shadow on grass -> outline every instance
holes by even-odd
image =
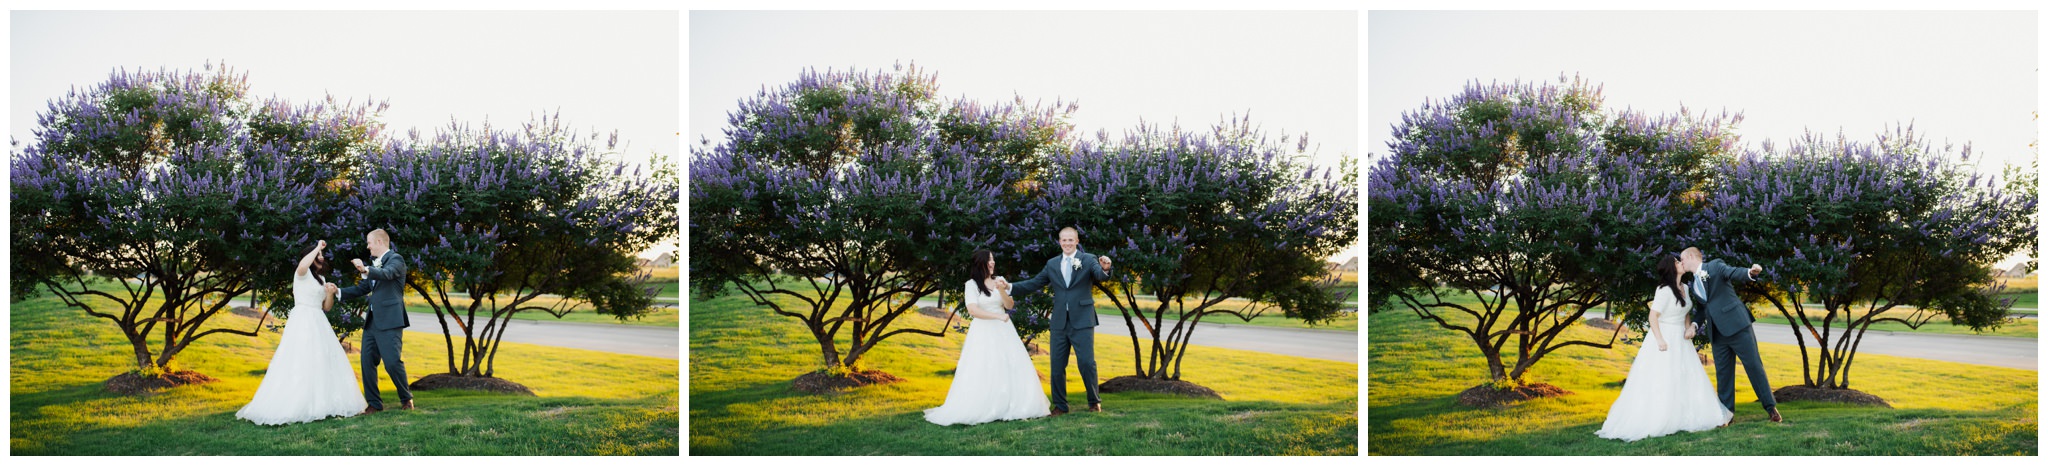
[[[54,455],[505,455],[674,454],[678,423],[674,411],[660,406],[659,402],[674,403],[666,395],[630,400],[578,397],[540,398],[452,390],[420,393],[417,410],[398,410],[274,426],[260,426],[235,417],[234,411],[214,411],[133,424],[113,422],[75,428],[64,436],[65,444],[41,442],[28,449],[16,447],[15,454]],[[583,440],[604,439],[594,444]]]
[[[2013,417],[2032,412],[2032,403],[2019,403],[1988,410],[1916,409],[1891,409],[1819,402],[1790,402],[1779,405],[1787,422],[1771,423],[1755,403],[1738,404],[1736,421],[1729,426],[1698,432],[1682,432],[1630,442],[1600,438],[1595,435],[1604,422],[1604,416],[1589,422],[1574,422],[1481,439],[1458,439],[1429,443],[1414,451],[1402,451],[1397,454],[1543,456],[1566,455],[1686,455],[1690,456],[1755,455],[2038,455],[2036,427],[2033,422],[2012,422]],[[1444,402],[1439,400],[1372,408],[1374,432],[1387,432],[1391,422],[1415,413],[1445,413]],[[1515,412],[1501,412],[1501,422],[1517,422]],[[1452,410],[1484,410],[1453,405]],[[1386,454],[1375,447],[1374,454]]]
[[[1314,404],[1265,401],[1231,402],[1155,394],[1115,394],[1104,396],[1105,412],[1078,412],[1067,415],[969,425],[938,426],[925,420],[920,409],[841,418],[822,425],[759,422],[725,419],[720,438],[692,438],[691,455],[1216,455],[1357,454],[1355,410],[1347,423],[1329,414],[1356,409],[1356,400]],[[693,422],[707,422],[707,412],[693,412]],[[932,400],[933,407],[944,400]],[[733,428],[745,423],[746,429]]]

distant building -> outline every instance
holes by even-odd
[[[2004,273],[2004,276],[2011,277],[2024,277],[2029,275],[2026,261],[2017,263]]]

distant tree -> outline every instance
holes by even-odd
[[[1135,377],[1179,381],[1182,363],[1197,325],[1207,316],[1228,315],[1248,322],[1272,309],[1313,324],[1336,318],[1347,294],[1321,282],[1327,268],[1323,259],[1355,243],[1358,235],[1355,170],[1312,166],[1305,137],[1290,151],[1282,147],[1288,140],[1271,141],[1246,119],[1232,119],[1203,132],[1142,126],[1116,141],[1104,136],[1056,159],[1045,177],[1043,193],[1033,199],[1027,220],[1015,225],[1016,235],[1036,237],[1016,249],[1011,263],[1020,269],[1060,254],[1052,237],[1065,225],[1081,229],[1083,247],[1114,259],[1113,280],[1096,286],[1122,314],[1131,336]]]
[[[1368,310],[1375,313],[1397,306],[1469,338],[1485,358],[1491,387],[1520,387],[1527,371],[1552,352],[1574,346],[1611,348],[1620,329],[1605,342],[1566,335],[1590,309],[1604,306],[1640,324],[1655,283],[1650,270],[1655,258],[1674,253],[1694,235],[1682,228],[1698,209],[1699,190],[1719,164],[1726,163],[1737,139],[1729,132],[1740,117],[1699,117],[1687,111],[1661,116],[1604,110],[1598,89],[1575,79],[1556,84],[1473,84],[1451,99],[1430,102],[1397,122],[1388,154],[1371,166],[1368,176]]]
[[[985,105],[966,100],[940,100],[934,77],[900,65],[894,72],[805,72],[794,82],[743,101],[729,116],[725,142],[692,150],[690,194],[690,281],[696,295],[708,298],[735,289],[766,310],[801,322],[820,346],[821,376],[873,381],[894,379],[860,368],[860,358],[886,339],[903,333],[942,336],[946,329],[891,328],[922,298],[961,288],[967,256],[976,248],[1011,248],[1018,239],[1001,226],[1016,222],[1040,159],[1064,142],[1071,105]],[[849,330],[847,347],[839,347],[840,330]]]
[[[353,157],[370,147],[380,126],[373,118],[384,106],[335,102],[303,104],[249,97],[245,74],[209,64],[203,72],[115,70],[105,83],[74,90],[40,114],[33,140],[11,153],[11,291],[17,301],[45,291],[92,316],[112,321],[130,343],[138,376],[157,380],[182,371],[173,363],[182,350],[205,336],[223,333],[255,337],[260,326],[243,330],[208,325],[233,298],[286,290],[297,260],[318,240],[334,236],[342,227],[333,213],[341,194],[332,182],[350,174],[319,162],[326,157]],[[289,300],[273,296],[273,313],[288,315]],[[206,380],[188,375],[172,379],[173,383]]]
[[[514,315],[538,311],[559,318],[586,305],[593,312],[625,320],[651,313],[655,288],[646,286],[647,276],[636,265],[634,254],[678,235],[679,180],[674,165],[657,156],[651,167],[627,164],[616,157],[616,133],[600,144],[596,134],[580,134],[568,128],[558,116],[544,116],[513,130],[452,124],[426,139],[416,132],[368,154],[347,207],[362,222],[336,252],[344,269],[348,258],[370,259],[361,238],[368,229],[384,228],[411,270],[407,288],[434,310],[448,350],[448,376],[495,378],[495,358]]]
[[[1739,264],[1762,264],[1761,284],[1744,290],[1750,299],[1768,303],[1791,322],[1802,353],[1803,386],[1827,389],[1850,389],[1850,369],[1866,333],[1874,323],[1893,322],[1917,329],[1939,317],[1974,330],[1992,329],[2007,321],[2010,301],[1999,299],[1991,264],[2021,249],[2036,255],[2037,175],[2010,167],[2003,178],[1982,175],[1968,164],[1970,148],[1935,147],[1906,127],[1882,134],[1872,143],[1809,134],[1781,152],[1769,144],[1735,162],[1724,179],[1715,184],[1696,229],[1708,238],[1708,250]]]

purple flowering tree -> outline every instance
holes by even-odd
[[[317,240],[334,236],[340,226],[330,217],[340,195],[332,181],[350,174],[319,162],[324,157],[351,157],[368,148],[380,126],[373,118],[383,105],[326,102],[305,104],[251,98],[244,74],[209,64],[204,71],[114,71],[105,83],[73,90],[40,113],[33,139],[11,153],[11,290],[16,300],[47,292],[90,315],[115,323],[129,342],[137,371],[117,378],[152,386],[208,381],[204,374],[178,369],[174,358],[192,343],[213,334],[256,335],[262,324],[246,330],[210,325],[232,298],[269,293],[279,316],[291,306],[276,299],[285,295],[296,262]]]
[[[1179,381],[1189,341],[1204,317],[1225,315],[1248,321],[1273,310],[1314,324],[1337,318],[1348,294],[1323,281],[1327,268],[1323,259],[1355,243],[1358,236],[1355,171],[1310,165],[1306,137],[1288,151],[1285,140],[1271,141],[1246,119],[1231,119],[1202,132],[1144,125],[1116,141],[1103,135],[1055,159],[1025,221],[1014,225],[1015,235],[1034,239],[1013,248],[1012,263],[1021,268],[1060,254],[1052,235],[1066,225],[1082,230],[1082,246],[1114,259],[1113,280],[1097,287],[1119,311],[1131,336],[1135,378]],[[1156,385],[1121,382],[1117,378],[1104,383],[1105,388]]]
[[[616,134],[605,140],[571,131],[557,116],[544,116],[513,130],[452,124],[426,137],[415,131],[367,155],[346,208],[357,219],[351,240],[374,228],[384,228],[412,270],[406,288],[435,311],[448,353],[448,371],[413,382],[428,389],[445,378],[494,378],[494,359],[515,314],[540,311],[559,318],[579,308],[625,320],[650,313],[656,288],[644,286],[647,278],[635,265],[633,253],[678,236],[679,179],[672,164],[657,156],[652,167],[630,165],[616,159]],[[338,244],[338,263],[347,270],[347,258],[369,258],[360,240]]]
[[[893,328],[921,299],[962,289],[969,253],[981,247],[1001,252],[1019,241],[1004,227],[1021,219],[1023,198],[1046,154],[1063,143],[1072,105],[981,104],[972,101],[938,99],[935,77],[901,65],[892,72],[808,71],[791,84],[766,90],[731,111],[724,143],[693,149],[690,167],[690,280],[696,295],[708,299],[736,289],[765,310],[803,323],[819,346],[821,370],[798,378],[799,387],[829,387],[892,381],[895,376],[859,367],[860,358],[888,338],[905,334],[943,336],[946,329]]]
[[[1466,392],[1476,404],[1501,395],[1481,389],[1510,390],[1514,398],[1569,393],[1550,385],[1525,383],[1524,375],[1544,357],[1570,346],[1610,348],[1620,334],[1619,326],[1605,341],[1567,335],[1590,308],[1605,307],[1641,325],[1654,284],[1652,264],[1692,240],[1681,226],[1697,211],[1696,200],[1714,165],[1727,161],[1736,138],[1728,132],[1740,117],[1699,117],[1686,112],[1662,116],[1603,110],[1599,89],[1575,79],[1554,84],[1471,84],[1460,94],[1407,113],[1395,127],[1388,154],[1371,166],[1368,176],[1368,310],[1375,312],[1398,308],[1468,337],[1486,359],[1489,382]]]
[[[2021,249],[2036,254],[2036,174],[2008,167],[2004,177],[1984,176],[1967,163],[1970,148],[1936,147],[1905,127],[1866,142],[1808,134],[1782,151],[1767,143],[1734,163],[1727,176],[1712,189],[1696,228],[1708,241],[1703,249],[1740,264],[1760,263],[1765,268],[1758,285],[1742,290],[1750,300],[1767,302],[1790,322],[1801,348],[1803,384],[1779,389],[1780,399],[1798,399],[1810,389],[1850,390],[1850,369],[1865,334],[1873,324],[1889,321],[1917,329],[1938,317],[1978,331],[2005,323],[2010,302],[1994,298],[1999,288],[1989,265]]]

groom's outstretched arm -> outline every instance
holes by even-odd
[[[358,280],[354,286],[338,289],[336,296],[336,300],[347,300],[360,298],[370,294],[369,280]]]
[[[1024,281],[1013,283],[1009,293],[1010,296],[1019,296],[1035,292],[1043,288],[1051,283],[1051,275],[1052,267],[1044,267],[1037,275],[1030,279]]]
[[[1089,272],[1089,276],[1097,283],[1108,281],[1110,277],[1109,273],[1102,268],[1099,263],[1097,258],[1104,256],[1091,255],[1087,260],[1083,262],[1085,265],[1083,269]]]
[[[365,266],[365,273],[369,278],[379,280],[404,280],[408,270],[402,257],[397,253],[391,252],[383,267]]]
[[[1714,270],[1710,271],[1711,276],[1725,277],[1731,282],[1739,281],[1742,282],[1754,282],[1755,278],[1750,273],[1750,268],[1740,268],[1727,265],[1724,263],[1706,264],[1714,266]]]

